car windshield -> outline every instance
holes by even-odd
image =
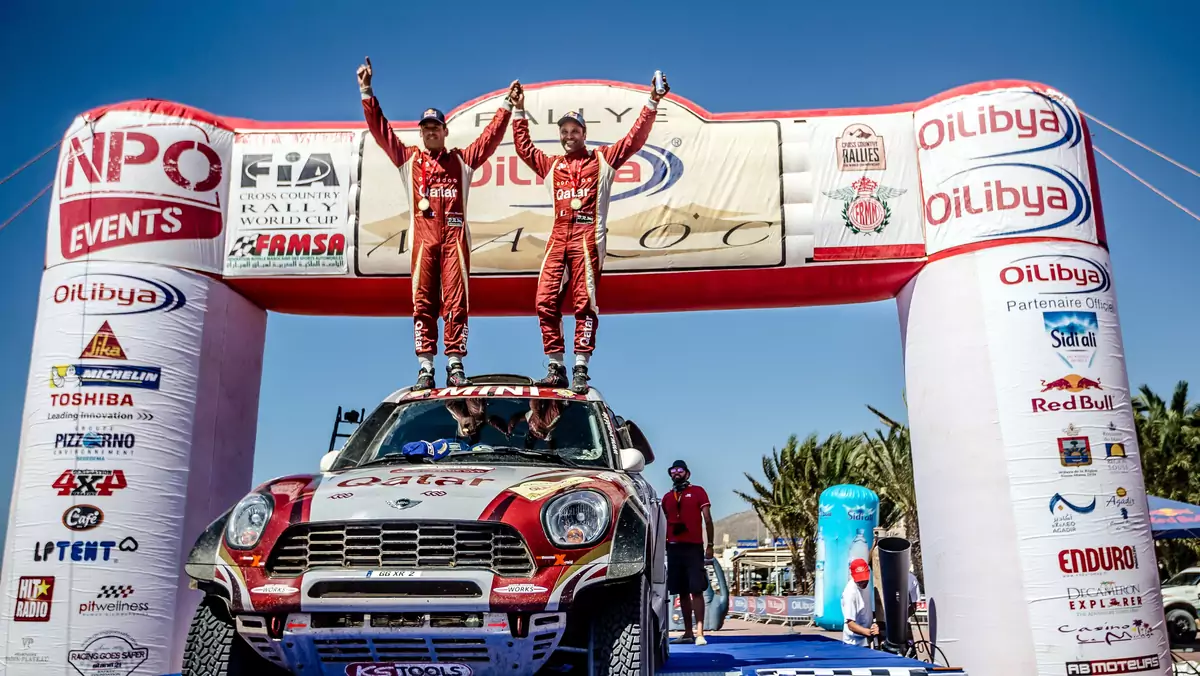
[[[1162,585],[1165,586],[1194,586],[1200,583],[1200,572],[1196,571],[1184,571],[1173,576]]]
[[[597,405],[587,401],[531,398],[477,397],[427,399],[384,405],[374,411],[348,441],[332,469],[343,469],[369,464],[423,462],[404,455],[405,446],[417,442],[430,442],[439,453],[447,444],[451,449],[449,454],[438,459],[438,463],[477,463],[550,464],[564,466],[611,467],[610,444]]]

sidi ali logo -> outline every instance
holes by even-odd
[[[1092,366],[1097,348],[1098,320],[1095,312],[1071,312],[1053,311],[1043,313],[1043,323],[1051,347],[1068,368],[1087,368]]]

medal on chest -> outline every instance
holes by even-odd
[[[422,196],[417,205],[418,209],[423,212],[430,211],[431,203],[427,196],[430,191],[430,184],[432,180],[432,175],[428,164],[437,160],[430,155],[423,155],[421,163],[421,174]],[[439,152],[439,158],[441,153]]]
[[[568,164],[566,168],[572,191],[573,196],[570,202],[571,209],[576,210],[581,209],[583,204],[582,199],[578,198],[582,171],[583,161],[578,161],[573,164]]]

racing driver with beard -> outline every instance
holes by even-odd
[[[567,387],[560,305],[563,292],[569,293],[576,322],[574,347],[575,363],[570,388],[577,393],[588,392],[588,360],[594,350],[598,319],[597,291],[605,254],[606,224],[612,184],[617,170],[644,146],[656,116],[657,104],[670,89],[663,76],[661,94],[652,85],[650,96],[627,135],[614,144],[588,151],[586,141],[586,121],[580,113],[571,110],[558,120],[560,140],[566,155],[550,157],[536,147],[530,137],[528,120],[524,108],[524,93],[519,83],[514,83],[509,97],[516,110],[513,116],[513,134],[516,151],[523,161],[541,178],[552,177],[546,183],[550,189],[555,212],[538,281],[536,303],[544,350],[550,360],[547,376],[537,384],[552,387]]]
[[[375,140],[399,169],[410,203],[411,260],[415,349],[420,365],[415,390],[426,390],[435,387],[433,358],[437,350],[437,323],[439,314],[443,317],[445,352],[448,358],[447,385],[457,387],[471,384],[464,374],[462,358],[467,352],[469,305],[470,238],[466,217],[467,198],[473,172],[488,160],[501,143],[513,106],[512,95],[518,86],[514,80],[508,96],[482,134],[465,149],[446,149],[445,144],[448,131],[443,112],[432,108],[426,110],[419,123],[424,150],[404,145],[393,132],[371,87],[373,69],[368,56],[357,72],[365,118]]]

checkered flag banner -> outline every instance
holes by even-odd
[[[103,585],[96,598],[100,599],[111,598],[127,598],[134,593],[134,588],[130,585]]]
[[[228,254],[228,258],[248,257],[256,255],[255,247],[258,235],[241,235],[233,244]]]

